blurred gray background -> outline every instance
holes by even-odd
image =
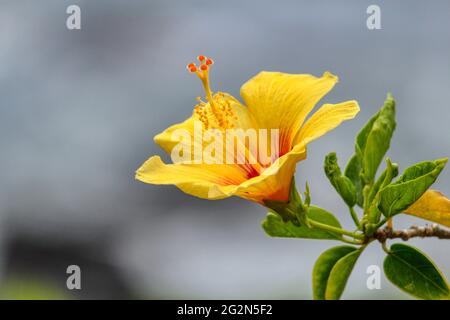
[[[201,200],[185,195],[174,187],[145,185],[134,180],[134,172],[150,155],[163,153],[153,142],[153,136],[172,124],[182,121],[191,114],[197,96],[202,94],[200,83],[186,72],[185,66],[199,54],[211,55],[216,61],[212,76],[213,88],[239,96],[239,86],[261,70],[320,74],[328,70],[340,76],[340,82],[322,102],[336,102],[357,98],[362,109],[358,117],[311,144],[308,160],[299,164],[296,176],[299,186],[310,180],[313,202],[335,213],[345,226],[352,226],[348,213],[322,173],[322,161],[326,153],[337,150],[342,166],[353,152],[353,138],[361,126],[381,105],[388,91],[392,91],[398,102],[398,125],[389,156],[403,168],[418,161],[449,156],[450,142],[450,3],[446,1],[419,2],[405,1],[143,1],[131,0],[59,1],[2,1],[0,5],[0,275],[0,292],[5,296],[88,298],[311,298],[311,271],[318,254],[336,243],[330,242],[267,238],[260,227],[265,211],[262,207],[236,198],[213,202]],[[382,278],[382,290],[366,289],[366,268],[374,263],[381,266],[383,255],[379,246],[371,246],[362,257],[352,275],[343,299],[409,298]],[[410,241],[426,251],[450,277],[449,243],[435,240]],[[82,291],[66,290],[66,266],[78,264],[82,271]],[[66,28],[66,7],[72,4],[81,6],[82,29],[71,31]],[[366,9],[371,3],[381,6],[382,30],[368,31]],[[447,168],[434,186],[450,196],[450,172]],[[425,222],[402,216],[394,221],[397,228]]]

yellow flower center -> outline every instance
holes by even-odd
[[[219,92],[213,95],[209,82],[209,69],[215,62],[210,58],[200,55],[197,58],[201,65],[197,66],[194,62],[186,66],[190,73],[194,73],[198,76],[202,83],[205,92],[206,102],[199,97],[197,99],[199,103],[194,107],[194,113],[203,124],[206,129],[212,128],[223,129],[234,128],[234,122],[237,118],[234,112],[231,104],[231,100],[226,94]]]

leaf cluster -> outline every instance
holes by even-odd
[[[274,237],[339,240],[353,245],[342,245],[331,248],[321,254],[315,264],[312,277],[313,285],[313,295],[315,299],[340,299],[348,279],[359,257],[366,247],[375,240],[374,233],[386,223],[390,224],[393,217],[403,212],[418,200],[436,180],[447,162],[447,158],[419,162],[408,167],[400,174],[399,165],[385,157],[390,147],[393,134],[396,127],[395,111],[395,100],[389,93],[383,107],[362,127],[355,140],[355,151],[349,160],[343,172],[339,166],[336,153],[330,153],[325,157],[324,168],[325,174],[333,187],[345,203],[355,223],[355,230],[350,231],[344,230],[336,217],[327,210],[309,204],[310,200],[309,190],[307,190],[307,204],[303,203],[296,190],[288,206],[292,208],[289,217],[285,214],[281,214],[286,206],[281,203],[273,206],[267,205],[272,209],[262,223],[262,227],[268,235]],[[422,299],[450,299],[450,289],[447,281],[442,273],[430,258],[419,250],[409,245],[396,243],[389,248],[382,242],[386,255],[384,262],[384,271],[388,280],[405,292]],[[378,175],[383,158],[387,164]],[[298,207],[301,214],[295,212]],[[361,213],[357,214],[358,206]]]

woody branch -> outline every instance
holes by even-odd
[[[382,229],[377,230],[374,236],[379,242],[384,242],[388,239],[392,239],[399,238],[405,241],[409,240],[410,238],[419,237],[423,238],[430,237],[435,237],[441,239],[450,239],[450,230],[443,228],[436,224],[422,226],[420,227],[416,226],[412,226],[408,229],[400,230],[393,230],[392,228],[386,227]]]

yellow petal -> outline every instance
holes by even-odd
[[[305,74],[298,75],[275,72],[261,72],[244,84],[241,88],[241,95],[251,114],[253,114],[256,122],[259,128],[271,129],[274,128],[280,130],[280,149],[283,154],[291,150],[293,140],[305,119],[315,105],[326,93],[330,91],[339,78],[327,72],[320,78]]]
[[[450,227],[450,200],[441,193],[437,191],[433,190],[428,190],[411,206],[403,213],[406,213],[427,220],[431,221]]]
[[[295,172],[296,163],[306,158],[306,149],[294,148],[295,149],[280,158],[260,175],[247,180],[242,174],[241,168],[236,165],[219,164],[215,165],[171,164],[164,164],[161,160],[159,156],[154,156],[147,160],[136,172],[136,179],[146,183],[155,184],[171,184],[175,185],[185,193],[201,198],[208,199],[221,199],[235,195],[245,199],[263,204],[264,200],[289,201],[289,190],[292,178]]]
[[[306,145],[313,140],[321,136],[327,132],[333,129],[346,120],[352,119],[360,111],[357,101],[348,101],[337,104],[325,104],[316,112],[308,120],[300,130],[300,131],[294,142],[294,144],[302,143]]]
[[[245,177],[241,175],[239,168],[233,165],[207,165],[185,164],[164,164],[159,156],[153,156],[146,161],[136,172],[136,179],[143,182],[153,184],[171,184],[175,185],[186,193],[202,198],[209,199],[218,199],[225,198],[231,195],[239,184],[243,181],[245,181]]]
[[[177,145],[187,143],[182,138],[182,136],[175,134],[178,130],[186,130],[192,138],[194,135],[194,121],[195,121],[194,117],[191,117],[184,121],[184,122],[173,125],[168,128],[154,137],[154,141],[167,153],[170,154],[173,148]],[[195,139],[194,143],[199,143],[201,142]],[[189,147],[192,148],[191,144]]]

